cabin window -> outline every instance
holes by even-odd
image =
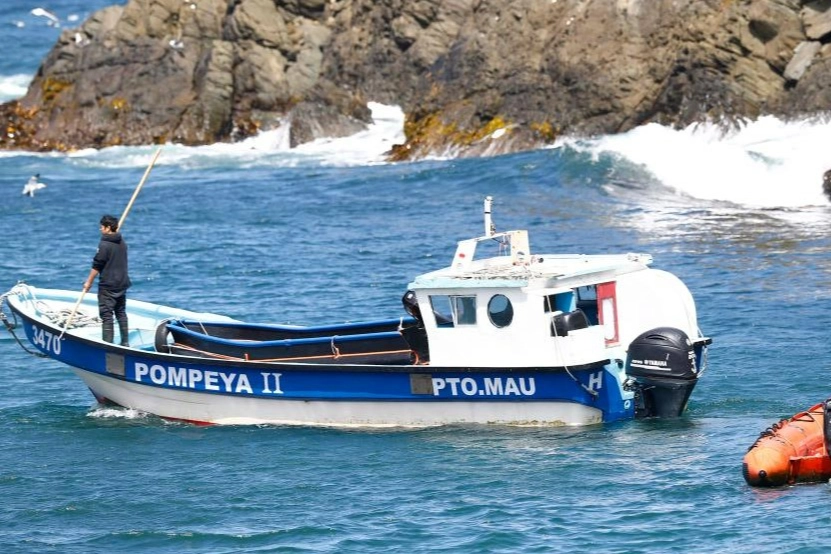
[[[456,323],[459,325],[472,325],[476,324],[476,296],[450,296],[453,303],[454,313],[456,316]]]
[[[432,310],[438,327],[453,327],[459,325],[476,325],[476,295],[431,295],[430,299]]]
[[[571,312],[574,308],[574,294],[570,291],[561,293],[548,295],[543,298],[544,304],[544,311],[547,313],[551,313],[559,311],[564,312]]]
[[[597,289],[596,285],[590,285],[586,286],[575,287],[575,291],[577,296],[576,307],[584,312],[588,320],[591,325],[598,325],[599,321],[598,310]]]
[[[443,296],[430,296],[430,301],[433,313],[438,327],[453,327],[453,318],[450,300],[450,297],[441,295]]]
[[[497,294],[492,297],[488,304],[488,315],[490,320],[493,325],[499,328],[505,327],[511,324],[513,317],[513,308],[511,302],[505,295]]]

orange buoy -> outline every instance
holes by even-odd
[[[826,404],[831,411],[831,399],[816,405],[805,412],[801,412],[788,419],[783,419],[762,432],[759,437],[748,450],[743,460],[743,475],[748,485],[762,487],[772,487],[804,482],[819,482],[831,478],[831,458],[826,447],[825,434]]]

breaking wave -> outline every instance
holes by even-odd
[[[603,156],[613,156],[619,164],[633,164],[643,169],[643,179],[652,178],[682,194],[701,199],[723,201],[755,208],[797,208],[829,205],[822,191],[823,173],[831,168],[831,160],[827,153],[827,146],[831,141],[831,123],[811,120],[785,122],[773,117],[763,117],[731,132],[725,132],[715,124],[700,124],[677,130],[656,124],[648,124],[623,134],[604,136],[589,140],[566,139],[555,145],[590,153],[596,160]]]

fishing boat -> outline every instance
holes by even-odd
[[[681,416],[705,367],[709,338],[700,333],[693,296],[674,274],[651,267],[651,255],[632,253],[605,255],[531,253],[528,230],[496,231],[491,214],[492,198],[484,201],[484,235],[459,241],[449,266],[415,277],[403,294],[401,313],[378,320],[309,327],[241,322],[218,314],[196,312],[128,299],[129,347],[102,341],[95,295],[18,284],[3,296],[0,312],[5,322],[25,349],[71,366],[100,403],[110,403],[167,418],[202,424],[289,424],[347,426],[427,426],[449,424],[586,425],[632,418]]]
[[[782,419],[765,430],[748,449],[743,461],[743,476],[749,485],[757,487],[776,487],[801,483],[827,482],[831,476],[831,398],[789,418]]]

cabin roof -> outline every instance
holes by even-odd
[[[545,288],[586,283],[601,282],[612,279],[617,275],[645,269],[653,260],[649,254],[628,253],[616,255],[589,255],[575,254],[571,255],[537,254],[525,256],[519,261],[510,256],[501,256],[468,262],[463,266],[456,265],[420,275],[409,285],[409,289],[476,288],[516,288],[520,287]]]

